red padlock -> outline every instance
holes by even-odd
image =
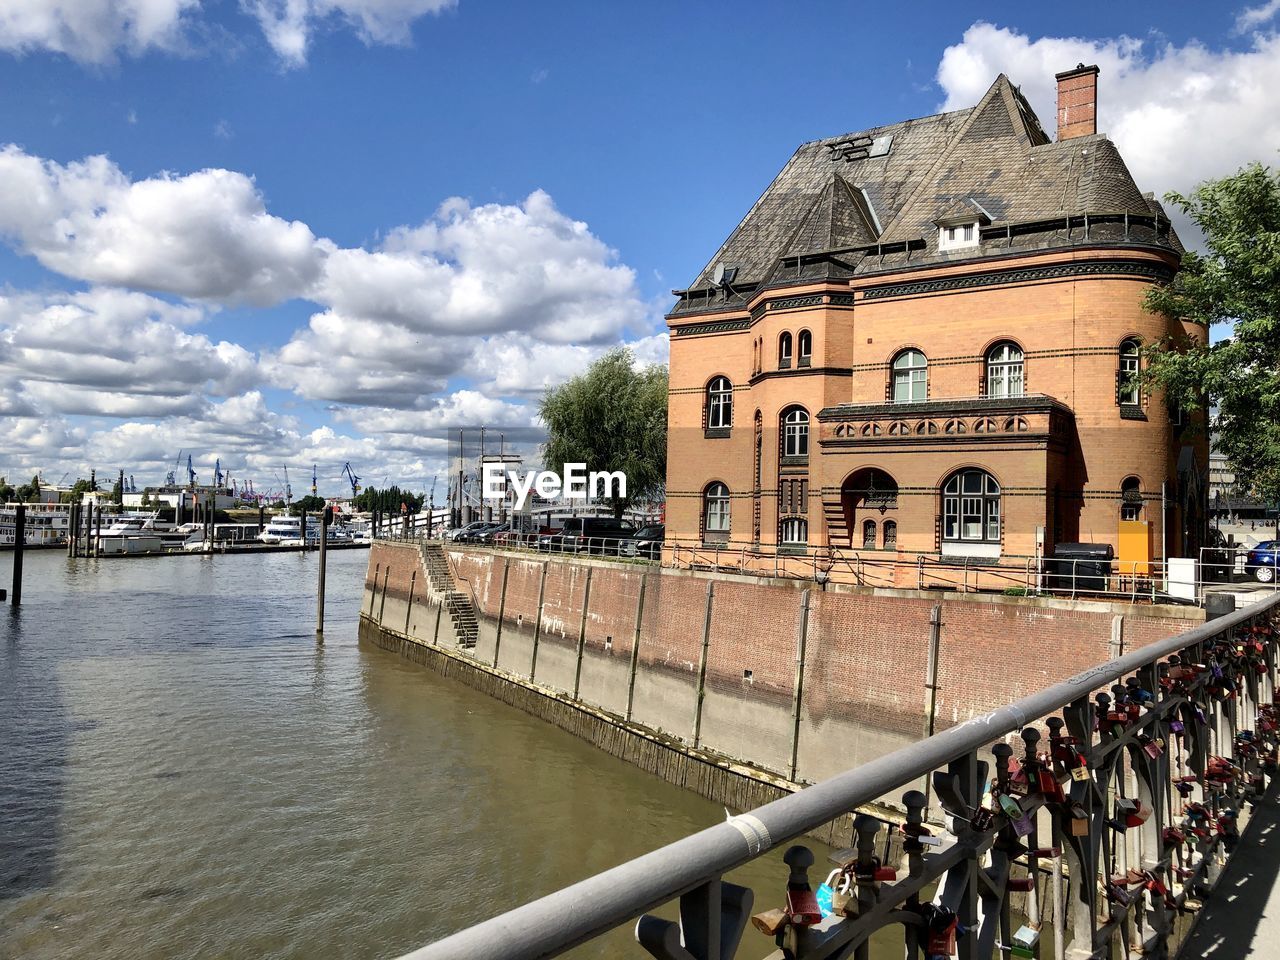
[[[786,912],[793,924],[804,926],[814,925],[820,922],[822,918],[814,891],[807,886],[796,888],[788,887],[786,897]]]

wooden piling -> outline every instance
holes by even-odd
[[[96,558],[101,555],[101,539],[102,517],[103,508],[101,502],[95,503],[94,516],[93,555]]]
[[[535,682],[538,649],[541,632],[542,615],[548,567],[548,561],[543,561],[535,617],[535,624],[533,637],[529,678],[531,682]]]
[[[15,607],[20,606],[21,600],[23,569],[23,560],[25,544],[25,518],[26,504],[18,503],[15,510],[14,549],[12,568],[12,579],[11,604]]]
[[[325,586],[327,549],[327,538],[330,516],[330,509],[326,508],[321,514],[321,522],[319,548],[317,603],[317,621],[316,634],[318,639],[323,640],[324,622]]]
[[[632,648],[629,669],[626,720],[631,721],[633,713],[635,682],[638,663],[644,605],[648,574],[642,574],[638,594]]]
[[[579,628],[573,696],[575,700],[579,699],[582,665],[585,649],[585,639],[588,617],[592,578],[594,567],[588,566]]]
[[[797,630],[797,651],[793,694],[792,739],[789,780],[795,781],[797,776],[799,743],[801,729],[804,686],[804,676],[811,601],[811,593],[807,589],[802,592],[802,599]]]
[[[712,620],[715,581],[709,580],[707,584],[706,601],[697,687],[693,736],[693,745],[696,750],[700,746],[706,676]]]
[[[76,506],[73,502],[69,507],[67,521],[67,553],[68,557],[75,557],[76,529]]]
[[[300,528],[300,536],[303,552],[307,547],[307,536],[308,516],[306,510],[301,511]]]
[[[504,620],[510,558],[504,558],[500,597],[496,628],[493,658],[493,666],[498,667],[499,654]],[[409,631],[406,626],[406,634]]]

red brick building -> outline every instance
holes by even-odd
[[[1002,74],[975,107],[803,144],[667,315],[671,338],[667,525],[668,557],[683,563],[711,550],[736,553],[743,566],[768,568],[779,561],[839,573],[869,559],[963,558],[1016,565],[1059,542],[1120,543],[1121,520],[1148,524],[1125,527],[1127,556],[1145,536],[1151,556],[1193,555],[1202,529],[1208,460],[1205,437],[1134,381],[1142,344],[1172,334],[1204,335],[1142,309],[1144,293],[1178,269],[1182,247],[1158,201],[1138,188],[1113,144],[1094,129],[1098,68],[1082,66],[1059,76],[1058,139],[1050,141],[1023,95]]]

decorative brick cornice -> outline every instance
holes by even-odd
[[[750,328],[751,321],[745,317],[740,319],[727,320],[688,324],[673,328],[674,335],[678,337],[741,331]]]
[[[1103,260],[1088,260],[1010,270],[994,271],[873,287],[864,290],[862,299],[879,299],[903,296],[912,296],[1004,284],[1021,283],[1086,276],[1119,275],[1155,282],[1165,282],[1173,276],[1169,267],[1144,260],[1107,259]]]

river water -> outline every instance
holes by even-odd
[[[723,819],[723,809],[625,764],[538,720],[356,640],[356,620],[368,553],[346,550],[329,555],[326,641],[314,637],[316,557],[293,554],[70,560],[62,552],[32,551],[26,554],[23,607],[0,614],[0,958],[382,958],[398,954]],[[732,876],[756,889],[758,909],[781,905],[787,871],[776,854]],[[626,929],[572,953],[572,957],[643,956]],[[767,954],[772,942],[749,928],[743,956]],[[12,554],[0,554],[0,586],[9,586]]]

